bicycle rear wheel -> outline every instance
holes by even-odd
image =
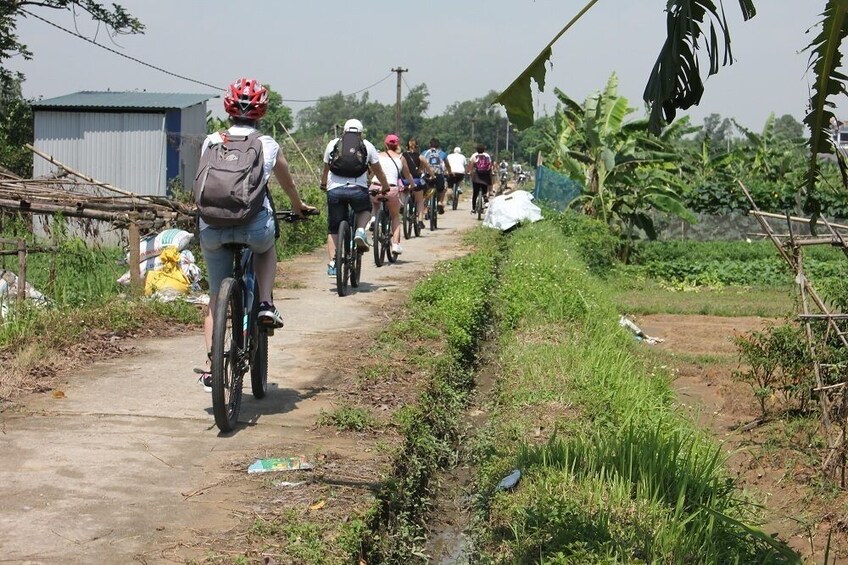
[[[373,224],[373,252],[375,264],[378,268],[383,265],[386,253],[385,244],[385,240],[386,233],[385,226],[385,218],[386,214],[382,208],[377,211],[375,220]]]
[[[336,268],[336,276],[337,292],[340,297],[346,296],[349,277],[350,259],[352,241],[351,228],[347,221],[343,220],[339,225],[338,238],[338,244],[336,248],[336,258],[335,262]]]
[[[413,232],[413,225],[417,220],[414,213],[414,206],[413,202],[414,198],[412,194],[409,194],[406,202],[404,203],[402,216],[403,228],[403,233],[404,239],[408,240],[411,239]]]
[[[456,211],[458,207],[459,195],[459,185],[457,184],[454,188],[452,194],[452,196],[451,200],[452,210]]]
[[[413,201],[412,206],[413,229],[415,237],[420,237],[421,233],[421,226],[418,219],[418,211],[417,204]]]
[[[484,200],[484,196],[481,190],[476,200],[475,204],[475,208],[477,212],[477,219],[482,221],[483,214]]]
[[[268,332],[258,324],[259,300],[260,295],[258,282],[254,283],[254,302],[250,320],[251,326],[251,361],[250,365],[252,394],[257,400],[265,397],[267,390],[268,362]]]
[[[242,397],[242,381],[241,362],[245,355],[242,330],[243,324],[243,311],[241,286],[234,278],[226,278],[222,283],[218,296],[213,318],[212,356],[211,363],[213,411],[217,427],[224,433],[232,431],[237,423]]]
[[[351,250],[350,261],[350,283],[352,287],[357,288],[361,280],[361,275],[362,253],[354,248]]]
[[[429,220],[430,230],[434,232],[437,228],[438,208],[438,194],[436,190],[434,190],[430,198],[429,209]]]

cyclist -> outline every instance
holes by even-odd
[[[385,150],[378,153],[380,167],[389,183],[376,177],[372,178],[370,191],[385,194],[388,198],[387,203],[391,220],[392,232],[392,252],[399,255],[403,253],[400,243],[400,228],[401,194],[404,190],[405,184],[401,181],[405,178],[407,186],[414,184],[414,180],[409,171],[406,160],[402,158],[400,151],[400,140],[397,134],[389,134],[384,138]],[[372,215],[376,216],[381,204],[376,194],[372,199]]]
[[[429,145],[429,149],[422,155],[429,165],[430,171],[429,186],[437,191],[438,198],[437,209],[439,214],[444,214],[444,200],[446,196],[445,183],[445,169],[444,160],[446,155],[440,148],[440,144],[438,138],[431,138]]]
[[[348,119],[344,125],[342,137],[331,140],[325,150],[320,188],[327,191],[328,219],[328,229],[327,248],[329,260],[327,271],[328,276],[336,277],[335,253],[338,242],[338,229],[341,222],[347,218],[349,204],[355,214],[355,231],[354,240],[359,250],[365,253],[369,248],[365,227],[370,215],[371,203],[368,191],[368,171],[375,175],[385,188],[389,183],[379,163],[378,152],[371,142],[362,137],[363,125],[358,119]],[[342,160],[338,158],[346,141],[356,144],[350,155],[359,162],[352,165],[363,173],[357,175],[353,172],[345,173],[344,168],[337,165]]]
[[[476,215],[477,211],[473,205],[476,204],[478,195],[482,193],[484,202],[488,202],[488,198],[493,184],[492,175],[492,158],[486,151],[486,147],[483,143],[476,145],[476,150],[469,159],[468,169],[468,174],[470,175],[473,188],[472,205],[471,213]]]
[[[260,289],[258,323],[267,327],[278,328],[283,326],[282,316],[273,303],[272,293],[275,280],[277,258],[275,244],[276,220],[267,187],[272,172],[291,202],[292,209],[298,216],[307,211],[316,211],[314,207],[304,204],[301,200],[289,170],[289,166],[278,143],[271,136],[263,135],[259,138],[262,144],[263,174],[260,190],[266,191],[262,208],[255,216],[245,220],[243,224],[230,227],[214,227],[199,219],[199,239],[202,253],[207,266],[210,302],[204,320],[204,334],[207,352],[211,352],[213,319],[219,288],[224,278],[231,276],[234,259],[234,251],[224,246],[231,243],[247,244],[254,253],[255,270]],[[230,117],[231,125],[226,132],[216,132],[206,137],[201,150],[201,155],[210,147],[224,142],[227,135],[246,136],[257,130],[258,121],[266,114],[268,103],[268,92],[256,79],[241,78],[230,85],[223,100],[225,111]],[[207,358],[207,370],[201,374],[199,381],[211,392],[211,374],[208,369],[209,363]]]
[[[523,172],[522,164],[515,162],[512,166],[513,179],[518,182],[519,177]]]
[[[425,199],[424,188],[425,183],[422,177],[424,174],[431,176],[432,172],[427,162],[421,154],[419,150],[416,138],[410,138],[407,143],[407,150],[402,153],[405,161],[414,181],[414,186],[412,193],[416,203],[417,217],[416,221],[420,230],[424,228]]]
[[[448,187],[451,192],[451,197],[453,197],[453,192],[462,193],[460,185],[464,178],[468,162],[465,156],[463,155],[460,147],[455,147],[453,151],[445,160],[446,167],[448,174],[447,181]]]
[[[499,181],[500,183],[499,190],[506,187],[507,182],[509,175],[509,164],[506,159],[502,159],[499,164]]]

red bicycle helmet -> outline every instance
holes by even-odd
[[[228,91],[224,99],[224,107],[227,114],[233,117],[251,120],[257,120],[265,115],[268,105],[268,91],[257,80],[248,78],[240,78],[229,86]]]

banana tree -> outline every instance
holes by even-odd
[[[716,74],[722,66],[733,64],[730,34],[721,0],[666,0],[666,39],[650,73],[643,97],[650,110],[650,130],[656,134],[675,119],[677,110],[685,110],[699,103],[704,92],[704,87],[698,52],[706,53],[709,75]],[[808,113],[804,121],[809,129],[809,161],[805,184],[807,194],[805,208],[815,216],[821,210],[814,191],[821,175],[819,153],[833,152],[828,140],[827,124],[832,116],[832,96],[846,93],[846,76],[839,72],[842,63],[841,46],[848,32],[848,0],[819,0],[823,4],[820,32],[806,48],[810,53],[809,67],[815,79]],[[545,85],[545,65],[551,57],[553,43],[600,0],[591,0],[554,38],[531,63],[494,101],[505,106],[511,122],[519,129],[530,126],[533,122],[531,81],[535,81],[541,91]],[[744,21],[756,16],[754,0],[738,0]],[[807,29],[799,28],[799,35]]]
[[[682,181],[673,174],[678,171],[678,155],[670,149],[665,140],[648,135],[648,124],[646,119],[627,121],[626,117],[636,111],[628,105],[628,99],[617,94],[618,80],[613,73],[603,91],[590,95],[581,105],[559,90],[555,91],[560,102],[555,118],[557,127],[556,133],[548,137],[546,152],[556,169],[573,179],[583,182],[584,192],[572,203],[587,213],[617,227],[632,240],[634,227],[643,228],[650,237],[656,236],[647,211],[653,208],[690,219],[691,215],[682,204],[680,194],[674,189],[683,187]]]

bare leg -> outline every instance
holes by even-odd
[[[328,260],[331,262],[335,259],[337,244],[338,246],[338,233],[334,234],[328,234],[327,241]]]
[[[264,302],[273,303],[273,289],[275,285],[277,264],[276,249],[273,247],[265,252],[254,256],[256,276],[259,284],[260,291],[259,302]]]

